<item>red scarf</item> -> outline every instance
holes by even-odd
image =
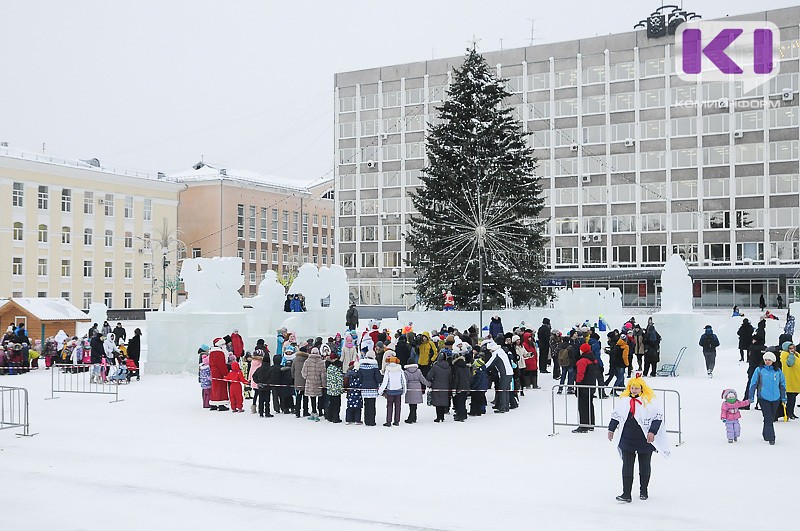
[[[641,405],[643,403],[639,399],[635,397],[631,397],[630,400],[630,413],[635,414],[636,409],[636,405],[637,403]]]

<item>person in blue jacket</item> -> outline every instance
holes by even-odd
[[[713,372],[715,365],[716,349],[720,344],[718,337],[713,332],[711,325],[706,325],[705,328],[704,334],[700,336],[699,344],[702,348],[703,353],[705,360],[707,372],[709,378],[713,377]]]
[[[590,336],[588,343],[590,345],[596,361],[598,365],[597,378],[597,386],[604,386],[604,380],[603,376],[604,372],[604,366],[602,358],[602,346],[600,342],[600,336],[594,331]],[[603,399],[608,397],[604,389],[600,389],[599,397]]]
[[[758,390],[758,403],[761,409],[764,421],[763,422],[762,436],[771,446],[775,444],[774,420],[781,403],[785,406],[787,401],[785,377],[781,370],[776,370],[773,365],[777,357],[771,352],[766,352],[763,356],[764,365],[760,366],[753,374],[749,388],[748,398],[752,403]]]

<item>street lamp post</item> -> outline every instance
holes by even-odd
[[[169,264],[167,257],[168,250],[165,246],[162,249],[163,256],[162,265],[162,311],[166,311],[166,271]]]

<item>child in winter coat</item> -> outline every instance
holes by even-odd
[[[247,379],[243,375],[238,362],[234,361],[231,364],[231,369],[224,379],[229,382],[229,394],[232,412],[243,412],[243,390],[242,385],[247,385],[248,383]]]
[[[721,408],[721,418],[726,427],[728,443],[737,442],[740,435],[740,421],[741,415],[739,408],[751,405],[749,400],[739,401],[736,391],[732,389],[725,389],[722,393],[723,402]]]
[[[344,379],[344,385],[347,389],[346,420],[347,425],[356,424],[362,424],[361,419],[361,412],[363,404],[361,393],[361,380],[357,369],[355,366],[355,361],[350,361],[348,365],[348,370]]]
[[[211,378],[208,355],[202,355],[202,362],[199,368],[199,382],[201,387],[203,402],[203,408],[210,408],[210,404],[209,402],[211,394]]]
[[[386,427],[398,426],[400,420],[402,399],[406,392],[407,388],[407,384],[405,374],[399,364],[399,359],[394,356],[390,356],[387,360],[387,364],[385,368],[385,374],[378,390],[378,394],[383,395],[387,401],[386,423],[382,425]]]

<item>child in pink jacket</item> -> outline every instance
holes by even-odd
[[[737,442],[740,435],[740,424],[739,420],[741,417],[740,408],[751,405],[749,400],[739,401],[736,391],[732,389],[725,389],[722,393],[723,402],[721,408],[721,418],[726,427],[728,443]]]

